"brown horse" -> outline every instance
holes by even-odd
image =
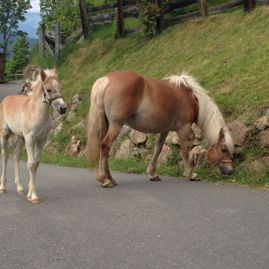
[[[3,165],[0,188],[0,193],[6,193],[6,168],[8,156],[8,140],[12,133],[16,135],[16,147],[14,152],[15,166],[15,182],[18,194],[23,194],[24,192],[20,179],[19,172],[19,158],[20,152],[25,142],[28,159],[27,163],[30,176],[29,187],[27,197],[30,202],[35,203],[39,203],[39,199],[36,193],[35,182],[35,175],[39,164],[40,154],[49,132],[52,127],[51,116],[51,107],[55,110],[62,114],[66,112],[67,106],[61,95],[61,85],[57,77],[56,70],[54,69],[42,70],[39,76],[32,86],[32,91],[31,95],[19,95],[6,97],[0,104],[0,135],[2,150],[2,157]]]
[[[216,105],[201,86],[193,77],[183,74],[179,76],[174,75],[162,80],[151,79],[132,71],[115,71],[97,80],[93,86],[91,96],[91,105],[89,113],[88,126],[88,135],[87,152],[90,169],[98,165],[97,174],[97,180],[101,182],[103,187],[112,187],[117,184],[110,174],[108,163],[108,158],[110,149],[113,143],[119,134],[123,125],[126,123],[131,127],[141,132],[148,133],[160,133],[159,139],[155,148],[152,160],[147,169],[147,173],[152,181],[160,180],[156,172],[157,160],[169,131],[177,131],[181,146],[181,151],[184,162],[184,176],[194,181],[197,175],[193,172],[193,168],[189,161],[188,142],[190,131],[190,127],[192,123],[197,123],[202,130],[203,136],[207,141],[209,147],[207,157],[209,162],[217,166],[223,175],[230,175],[233,171],[232,163],[233,145],[233,141],[228,129],[225,124],[222,114]]]

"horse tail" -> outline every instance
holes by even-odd
[[[104,107],[104,96],[109,80],[107,77],[102,77],[97,80],[94,84],[92,88],[91,97],[91,104],[88,117],[87,136],[87,143],[86,152],[88,160],[88,164],[89,168],[95,168],[98,164],[100,149],[100,145],[101,141],[104,137],[108,130],[108,121],[105,114]]]

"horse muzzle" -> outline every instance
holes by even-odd
[[[67,109],[67,105],[64,100],[63,98],[59,98],[55,100],[52,103],[53,108],[60,114],[62,114],[66,113]]]
[[[233,174],[234,170],[232,166],[232,164],[228,163],[220,163],[218,166],[219,169],[222,175],[227,176],[229,176]]]

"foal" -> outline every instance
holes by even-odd
[[[0,188],[0,193],[6,193],[6,168],[8,157],[8,140],[12,133],[16,136],[16,145],[14,154],[15,168],[15,182],[18,194],[23,194],[24,192],[20,179],[19,170],[19,155],[24,144],[25,144],[28,158],[27,162],[30,178],[28,189],[27,199],[34,204],[39,203],[39,199],[36,192],[35,181],[36,172],[39,165],[41,151],[47,139],[48,134],[52,127],[51,113],[51,107],[61,114],[66,113],[67,105],[61,95],[61,85],[58,79],[55,69],[47,69],[41,71],[37,79],[32,86],[32,94],[28,96],[24,95],[8,96],[4,98],[0,105],[0,137],[2,149],[2,157],[3,165]]]
[[[191,124],[195,122],[202,130],[203,135],[207,141],[209,146],[207,158],[211,163],[219,168],[221,173],[225,175],[231,174],[233,170],[232,165],[233,141],[228,129],[225,124],[222,114],[216,105],[197,81],[192,77],[187,75],[175,76],[175,75],[163,80],[157,80],[146,77],[135,72],[127,71],[115,71],[97,80],[92,88],[91,99],[91,104],[88,122],[88,134],[87,151],[89,163],[89,167],[94,167],[98,164],[97,174],[97,178],[101,183],[103,187],[112,187],[117,184],[111,176],[108,165],[108,159],[110,148],[120,132],[122,126],[126,123],[131,127],[141,132],[148,133],[160,133],[160,135],[153,156],[152,160],[147,170],[150,179],[154,181],[160,180],[156,171],[157,160],[169,131],[177,131],[181,146],[181,151],[184,163],[184,175],[192,180],[197,177],[189,160],[188,147],[188,142]]]

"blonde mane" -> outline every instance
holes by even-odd
[[[177,75],[173,75],[167,78],[169,82],[179,87],[182,84],[189,89],[192,90],[193,95],[198,99],[199,107],[198,125],[201,129],[204,137],[210,145],[215,145],[218,141],[219,135],[221,128],[223,128],[225,137],[225,142],[228,149],[232,155],[234,150],[234,145],[233,140],[229,131],[224,121],[223,116],[221,112],[211,97],[209,97],[206,90],[199,84],[195,78],[187,74],[183,73],[179,76]]]
[[[39,74],[34,82],[32,82],[31,88],[33,92],[36,88],[39,88],[39,84],[41,83],[41,77],[40,72]],[[56,69],[54,68],[50,69],[44,69],[44,71],[47,77],[57,77]]]

